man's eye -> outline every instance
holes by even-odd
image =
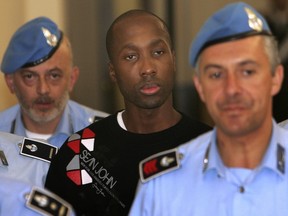
[[[23,77],[25,79],[30,80],[36,77],[32,74],[24,74]]]
[[[132,60],[136,59],[136,56],[134,55],[129,55],[124,58],[127,60]]]
[[[50,73],[50,77],[53,79],[57,79],[61,77],[61,75],[56,73],[52,73],[51,75]]]
[[[255,70],[243,70],[243,75],[248,76],[249,76],[255,73]]]
[[[159,56],[165,53],[163,52],[165,51],[160,50],[159,51],[155,51],[154,54],[155,55]]]
[[[215,73],[212,73],[208,76],[213,79],[217,79],[221,78],[222,74],[223,73],[217,72],[213,72]]]
[[[31,74],[26,74],[22,77],[27,78],[32,78],[34,76]]]

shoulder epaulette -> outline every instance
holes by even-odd
[[[139,165],[140,179],[143,183],[144,183],[163,174],[179,168],[180,166],[180,158],[177,149],[170,149],[172,150],[167,150],[153,155],[141,161]]]
[[[58,148],[45,142],[40,141],[38,140],[26,138],[24,138],[22,143],[21,145],[20,154],[22,155],[36,159],[42,160],[47,162],[50,163],[53,157],[57,154]]]
[[[96,122],[104,118],[105,117],[98,116],[94,116],[93,121],[94,122]]]
[[[8,161],[5,154],[3,150],[0,150],[0,159],[1,163],[0,166],[3,165],[4,166],[8,166]]]
[[[64,216],[66,216],[71,215],[72,209],[71,205],[56,195],[43,189],[34,186],[28,196],[27,203],[26,201],[26,206],[30,209],[36,212],[40,213],[44,215],[59,216],[59,215]]]

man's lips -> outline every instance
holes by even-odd
[[[154,85],[155,84],[151,85],[147,85],[143,86],[140,90],[143,94],[150,95],[152,95],[156,93],[160,90],[160,87],[158,85]]]
[[[222,112],[226,113],[227,114],[240,114],[238,113],[242,112],[246,110],[246,107],[238,104],[239,105],[228,105],[221,107]]]
[[[34,103],[34,104],[37,108],[42,110],[46,109],[50,109],[53,105],[53,102],[49,101],[50,102],[46,101],[48,102],[40,101],[42,102],[39,101],[37,102]]]

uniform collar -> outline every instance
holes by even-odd
[[[266,168],[274,172],[283,177],[285,173],[285,149],[281,142],[278,135],[279,131],[278,127],[274,119],[273,122],[272,134],[268,148],[261,163],[257,169],[257,170],[261,170]],[[209,172],[213,170],[217,172],[218,175],[223,176],[225,175],[225,170],[226,168],[219,154],[218,149],[216,143],[216,128],[214,128],[209,146],[206,149],[203,161],[203,172]]]
[[[20,135],[21,136],[25,136],[23,137],[27,136],[25,132],[25,128],[21,117],[20,106],[19,107],[19,112],[17,112],[15,120],[12,122],[11,131],[9,132]]]
[[[54,135],[58,133],[63,133],[69,135],[73,133],[74,131],[72,119],[70,112],[70,110],[68,104],[65,107],[65,108],[60,121],[58,125],[54,134]]]

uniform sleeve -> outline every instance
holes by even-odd
[[[137,191],[131,208],[129,214],[129,216],[152,216],[154,211],[154,198],[153,193],[154,195],[153,188],[153,181],[142,184],[143,183],[139,182]]]

